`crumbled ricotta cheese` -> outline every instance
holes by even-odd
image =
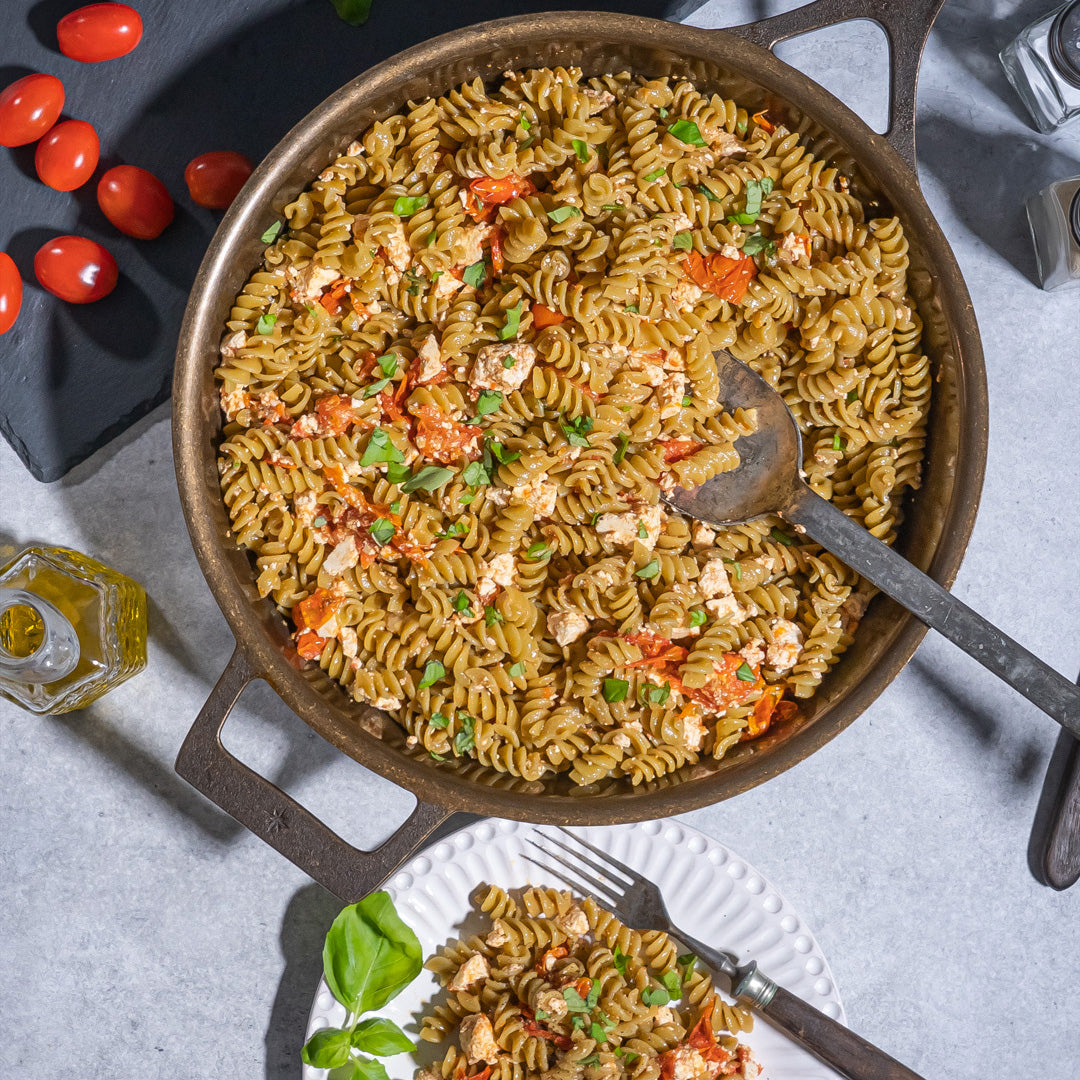
[[[341,628],[339,632],[338,639],[341,645],[343,654],[347,657],[352,658],[358,656],[358,639],[356,630],[352,627],[347,626]]]
[[[738,247],[731,243],[726,243],[721,248],[720,253],[726,258],[734,260],[741,260],[743,256],[742,252]]]
[[[371,703],[374,708],[384,710],[396,710],[401,708],[402,703],[400,699],[391,696],[377,697]]]
[[[239,412],[250,407],[251,401],[249,393],[245,390],[239,389],[226,392],[223,385],[220,389],[220,396],[221,406],[226,415],[228,421],[233,421]]]
[[[702,289],[693,282],[687,279],[681,279],[670,292],[670,300],[676,311],[688,312],[693,310],[694,306],[698,303],[704,294]]]
[[[560,989],[553,989],[542,991],[536,998],[536,1011],[547,1013],[549,1017],[558,1019],[567,1015],[568,1009],[567,1003]]]
[[[495,919],[491,930],[485,939],[485,943],[488,947],[497,948],[507,943],[510,939],[509,929],[502,919]]]
[[[547,627],[559,646],[565,646],[571,644],[587,632],[589,625],[588,619],[578,611],[568,611],[562,612],[556,611],[548,614],[547,619]]]
[[[558,485],[547,481],[547,473],[541,473],[538,477],[522,485],[515,486],[512,490],[512,495],[515,500],[524,503],[539,517],[545,518],[549,517],[554,513],[558,491]]]
[[[456,237],[458,241],[458,268],[462,269],[479,261],[483,258],[483,247],[493,231],[493,227],[485,224],[461,227],[457,232]]]
[[[701,711],[696,705],[686,710],[683,716],[683,733],[686,749],[697,752],[701,750],[708,730],[703,722]]]
[[[611,543],[617,546],[631,547],[639,542],[652,551],[658,540],[667,517],[659,506],[643,506],[639,510],[616,514],[611,513],[603,514],[598,518],[595,528],[599,535],[608,537]],[[640,536],[642,529],[646,535]]]
[[[590,89],[585,89],[584,95],[588,102],[588,113],[590,116],[595,115],[601,112],[615,102],[615,96],[607,90],[601,91]]]
[[[699,576],[698,583],[703,595],[707,599],[716,598],[731,595],[732,589],[729,577],[721,557],[713,557],[706,562]]]
[[[350,534],[337,544],[323,562],[322,568],[328,574],[334,577],[339,576],[347,570],[357,565],[359,558],[359,553],[354,536]]]
[[[428,334],[420,346],[417,355],[420,362],[420,366],[416,381],[419,386],[430,382],[439,376],[445,369],[438,343],[434,334]]]
[[[805,234],[790,232],[784,234],[777,248],[777,260],[782,263],[793,264],[803,261],[808,261],[809,237]]]
[[[755,639],[750,641],[739,650],[739,654],[749,666],[754,667],[761,664],[765,657],[765,651],[763,643],[760,639]]]
[[[482,980],[486,980],[490,973],[488,963],[483,953],[478,952],[465,961],[460,967],[448,985],[448,989],[452,992],[469,990]]]
[[[299,303],[312,304],[318,300],[325,288],[340,278],[339,272],[312,261],[302,268],[292,266],[286,267],[286,277],[289,283],[291,298]]]
[[[686,391],[686,376],[679,371],[666,372],[663,379],[656,389],[654,396],[656,405],[661,419],[669,419],[678,415],[682,409],[682,400]]]
[[[803,638],[802,632],[796,624],[783,618],[775,618],[769,623],[774,641],[766,648],[766,662],[777,670],[783,671],[792,668],[798,660],[802,648]]]
[[[703,1056],[696,1050],[688,1046],[681,1046],[675,1050],[671,1052],[672,1070],[671,1074],[672,1080],[691,1080],[709,1072],[709,1067]]]
[[[534,346],[521,342],[494,344],[480,348],[468,377],[469,386],[479,389],[492,389],[507,393],[519,388],[532,369],[537,359],[537,354]],[[504,361],[509,361],[508,367]]]
[[[224,338],[221,344],[220,353],[223,358],[232,358],[236,356],[241,348],[245,347],[247,340],[246,332],[242,330],[238,330]]]
[[[498,1059],[499,1047],[495,1039],[491,1021],[483,1012],[466,1016],[461,1022],[459,1029],[461,1044],[470,1063],[475,1064],[482,1062],[495,1063]]]
[[[443,299],[454,294],[458,290],[463,287],[464,282],[456,277],[452,274],[443,272],[435,282],[434,291],[434,295],[436,299]]]
[[[715,539],[716,533],[713,529],[701,522],[697,520],[692,527],[692,544],[696,550],[705,550],[712,547]]]
[[[568,911],[558,916],[555,921],[558,927],[570,937],[582,937],[589,933],[589,923],[588,918],[583,909],[574,904]]]
[[[624,733],[620,731],[615,733],[611,738],[611,743],[614,745],[624,749],[629,749],[631,745],[631,742],[628,736]]]
[[[390,264],[397,270],[401,272],[408,268],[412,257],[412,251],[405,231],[404,224],[401,220],[397,219],[391,232],[383,241],[383,246]]]

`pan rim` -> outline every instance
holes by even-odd
[[[232,253],[292,168],[326,144],[335,119],[355,107],[355,97],[375,98],[407,80],[501,46],[521,49],[524,65],[533,42],[553,36],[602,39],[622,44],[642,41],[742,75],[792,103],[844,143],[891,200],[906,229],[913,228],[940,285],[938,290],[956,360],[959,438],[952,493],[928,572],[946,588],[954,581],[974,526],[986,463],[988,402],[982,350],[971,301],[952,250],[908,166],[882,135],[873,132],[853,111],[807,76],[727,30],[701,29],[656,19],[605,12],[554,12],[509,17],[476,24],[422,42],[361,73],[313,109],[269,151],[218,226],[196,275],[180,332],[173,389],[173,449],[181,506],[200,568],[241,649],[254,669],[310,727],[360,763],[426,801],[454,811],[475,810],[480,793],[486,809],[503,817],[543,822],[608,823],[663,817],[703,807],[741,793],[801,762],[845,729],[879,696],[910,659],[927,629],[911,615],[900,612],[891,645],[861,680],[813,722],[792,735],[773,753],[748,759],[729,770],[655,790],[623,792],[579,798],[561,794],[512,791],[480,783],[456,770],[435,769],[377,738],[358,739],[355,724],[305,680],[260,625],[249,595],[222,558],[226,541],[215,531],[213,498],[220,504],[220,491],[205,484],[205,421],[200,405],[204,374],[198,361],[206,354],[195,343],[219,340],[220,328],[207,325],[216,282],[231,265]]]

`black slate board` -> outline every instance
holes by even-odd
[[[35,69],[58,75],[66,86],[65,116],[93,122],[102,142],[102,160],[94,179],[73,194],[54,192],[36,180],[32,146],[0,151],[0,247],[15,259],[25,282],[23,311],[14,329],[0,338],[0,428],[36,479],[54,481],[168,397],[176,339],[190,284],[220,216],[191,203],[182,177],[185,164],[195,155],[213,149],[238,149],[256,162],[302,117],[329,94],[373,64],[419,41],[467,24],[508,15],[559,8],[607,9],[670,19],[698,6],[685,0],[626,0],[616,5],[560,0],[474,0],[461,4],[435,0],[375,0],[367,25],[353,29],[338,19],[329,0],[131,0],[144,20],[144,41],[127,57],[99,64],[80,64],[61,55],[55,43],[57,19],[80,5],[78,0],[1,0],[0,88]],[[116,258],[122,274],[115,292],[95,305],[67,305],[41,290],[33,276],[33,255],[48,238],[69,233],[86,235],[104,244]],[[100,173],[120,161],[151,169],[166,183],[177,202],[176,220],[157,241],[136,241],[117,232],[100,213],[94,194]]]

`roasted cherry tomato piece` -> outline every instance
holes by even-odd
[[[158,237],[174,218],[174,203],[164,184],[151,173],[133,165],[118,165],[104,173],[97,186],[97,200],[102,211],[111,223],[122,232],[139,239],[152,239]]]
[[[90,123],[79,120],[67,120],[55,125],[38,143],[35,154],[35,164],[38,175],[42,182],[57,191],[71,191],[81,186],[89,180],[96,168],[99,160],[100,146],[96,131]]]
[[[185,179],[193,201],[202,206],[215,209],[227,208],[253,171],[253,165],[246,156],[232,151],[213,151],[201,155],[190,161],[185,170]]]
[[[140,42],[143,31],[143,24],[138,12],[125,4],[113,3],[97,3],[80,8],[63,17],[57,25],[57,35],[60,51],[70,58],[84,62],[99,62],[121,57],[132,51]]]
[[[6,333],[14,324],[19,314],[22,298],[22,281],[18,270],[13,260],[5,252],[0,252],[0,334]]]
[[[101,299],[110,293],[116,285],[118,274],[117,264],[112,256],[103,246],[88,238],[68,235],[55,238],[41,247],[35,256],[34,263],[35,274],[41,286],[59,298],[71,303],[90,303]]]
[[[60,114],[64,103],[64,87],[59,79],[51,75],[36,73],[20,78],[0,92],[0,145],[11,147],[24,145],[35,141],[40,138],[54,125]]]

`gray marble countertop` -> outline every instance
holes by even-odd
[[[145,583],[152,603],[149,670],[83,713],[39,719],[0,701],[0,1076],[34,1078],[297,1077],[304,1020],[319,973],[321,939],[339,906],[333,898],[189,788],[171,769],[179,743],[231,651],[230,633],[201,577],[188,542],[173,481],[167,410],[161,409],[61,482],[42,487],[23,472],[11,449],[0,443],[0,543],[50,541],[90,552]],[[1036,882],[1027,865],[1028,834],[1057,730],[1054,724],[944,641],[929,637],[906,670],[856,724],[810,759],[764,787],[686,818],[751,860],[782,889],[816,932],[832,965],[852,1026],[927,1077],[973,1080],[1012,1074],[1071,1080],[1080,1073],[1080,1031],[1075,1003],[1080,980],[1080,888],[1059,895]],[[923,188],[956,252],[974,300],[986,349],[991,407],[989,462],[980,515],[955,592],[1068,676],[1080,669],[1078,461],[1080,457],[1080,290],[1039,291],[1021,203],[1033,190],[1080,171],[1080,127],[1045,138],[1029,127],[996,62],[999,48],[1052,1],[950,0],[929,42],[921,82],[919,148]],[[225,730],[226,743],[354,842],[371,847],[411,809],[411,797],[329,748],[265,689],[250,690]],[[872,123],[884,118],[883,39],[866,23],[785,45],[782,55],[826,84]],[[771,7],[713,2],[689,18],[703,26],[727,25]]]

